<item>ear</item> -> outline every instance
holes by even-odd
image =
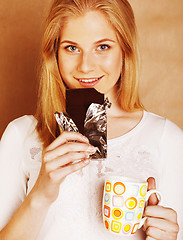
[[[148,184],[148,189],[146,190],[156,189],[156,183],[154,178],[153,177],[149,177],[147,180]],[[149,197],[148,204],[149,205],[157,205],[158,203],[158,199],[155,193],[153,194]]]

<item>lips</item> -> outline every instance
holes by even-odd
[[[97,78],[75,78],[80,84],[82,87],[92,87],[96,85],[103,77],[102,75],[101,77]]]

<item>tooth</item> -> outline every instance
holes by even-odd
[[[85,83],[90,82],[97,81],[99,78],[95,79],[89,79],[87,80],[83,79],[78,80],[82,82],[87,82]]]

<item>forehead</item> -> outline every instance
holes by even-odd
[[[110,38],[114,40],[117,40],[115,31],[113,27],[108,21],[108,20],[104,14],[98,11],[90,11],[83,14],[85,15],[68,17],[62,29],[60,36],[62,40],[68,39],[67,40],[77,41],[79,40],[88,41],[89,39],[95,41],[99,40],[103,38]]]

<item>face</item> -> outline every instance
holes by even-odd
[[[118,80],[122,69],[122,51],[113,28],[108,22],[104,15],[97,11],[90,11],[84,15],[77,17],[70,17],[63,27],[60,38],[60,43],[58,53],[58,60],[60,73],[66,85],[70,88],[94,88],[98,91],[105,94],[109,93],[111,91]]]

